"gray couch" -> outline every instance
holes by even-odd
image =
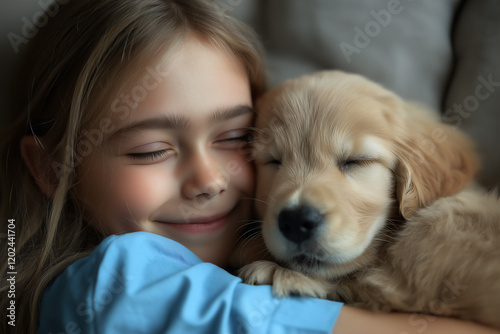
[[[500,29],[500,1],[496,0],[206,0],[218,2],[222,8],[252,26],[261,37],[266,47],[270,87],[288,78],[323,69],[338,69],[360,73],[386,86],[405,98],[422,102],[430,106],[442,115],[443,120],[457,126],[475,139],[483,164],[478,180],[488,187],[500,185]],[[3,37],[0,42],[0,108],[5,109],[5,97],[11,66],[16,56],[15,48],[7,37],[10,32],[21,34],[24,18],[30,19],[42,9],[38,0],[2,1],[0,5],[0,32]],[[1,128],[6,127],[4,110],[0,115]]]

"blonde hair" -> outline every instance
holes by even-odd
[[[2,199],[2,233],[7,233],[8,218],[15,218],[16,274],[16,327],[9,326],[4,319],[0,326],[0,332],[34,333],[37,325],[38,308],[45,286],[71,263],[89,254],[104,237],[102,233],[92,228],[85,219],[71,190],[76,179],[75,164],[77,149],[85,124],[96,115],[102,114],[108,92],[114,89],[113,85],[131,68],[151,57],[159,56],[172,46],[183,41],[188,32],[192,32],[236,56],[246,67],[252,92],[254,98],[264,91],[264,75],[260,45],[252,31],[244,25],[228,15],[212,1],[196,0],[75,0],[61,6],[59,11],[28,45],[15,83],[10,107],[13,115],[19,115],[9,133],[2,138],[1,167]],[[39,149],[46,158],[46,164],[57,171],[58,185],[51,200],[43,195],[22,159],[19,147],[21,139],[27,135],[34,135]],[[8,271],[6,260],[1,263],[0,308],[5,311],[10,301],[5,297],[10,288],[5,276]],[[0,247],[2,259],[6,259],[8,246],[4,239]]]

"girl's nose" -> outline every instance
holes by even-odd
[[[226,180],[223,173],[214,159],[206,154],[200,154],[190,161],[187,169],[187,177],[186,177],[182,187],[182,191],[183,195],[190,199],[199,198],[205,198],[209,199],[214,197],[225,191],[228,185],[228,180]]]

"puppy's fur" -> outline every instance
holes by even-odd
[[[256,207],[262,218],[262,238],[275,261],[258,261],[244,267],[240,273],[246,282],[254,284],[271,284],[278,295],[296,294],[337,300],[373,310],[386,311],[426,312],[469,319],[500,328],[500,202],[495,194],[487,194],[471,185],[471,180],[479,165],[470,140],[456,129],[438,122],[437,118],[424,108],[403,101],[391,92],[360,76],[329,70],[286,82],[263,96],[257,103],[258,116],[254,153],[258,174]]]

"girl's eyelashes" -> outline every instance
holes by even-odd
[[[252,134],[249,133],[244,135],[235,137],[231,137],[224,139],[220,140],[220,142],[229,142],[233,141],[242,142],[251,142],[253,138]]]
[[[219,147],[223,149],[231,149],[240,148],[242,144],[246,145],[252,141],[253,137],[252,133],[245,131],[232,131],[228,133],[223,135],[216,139],[215,144]]]
[[[130,153],[126,155],[136,160],[147,161],[154,161],[161,158],[165,157],[171,150],[169,149],[162,149],[164,150],[152,151],[154,152],[134,153]]]

